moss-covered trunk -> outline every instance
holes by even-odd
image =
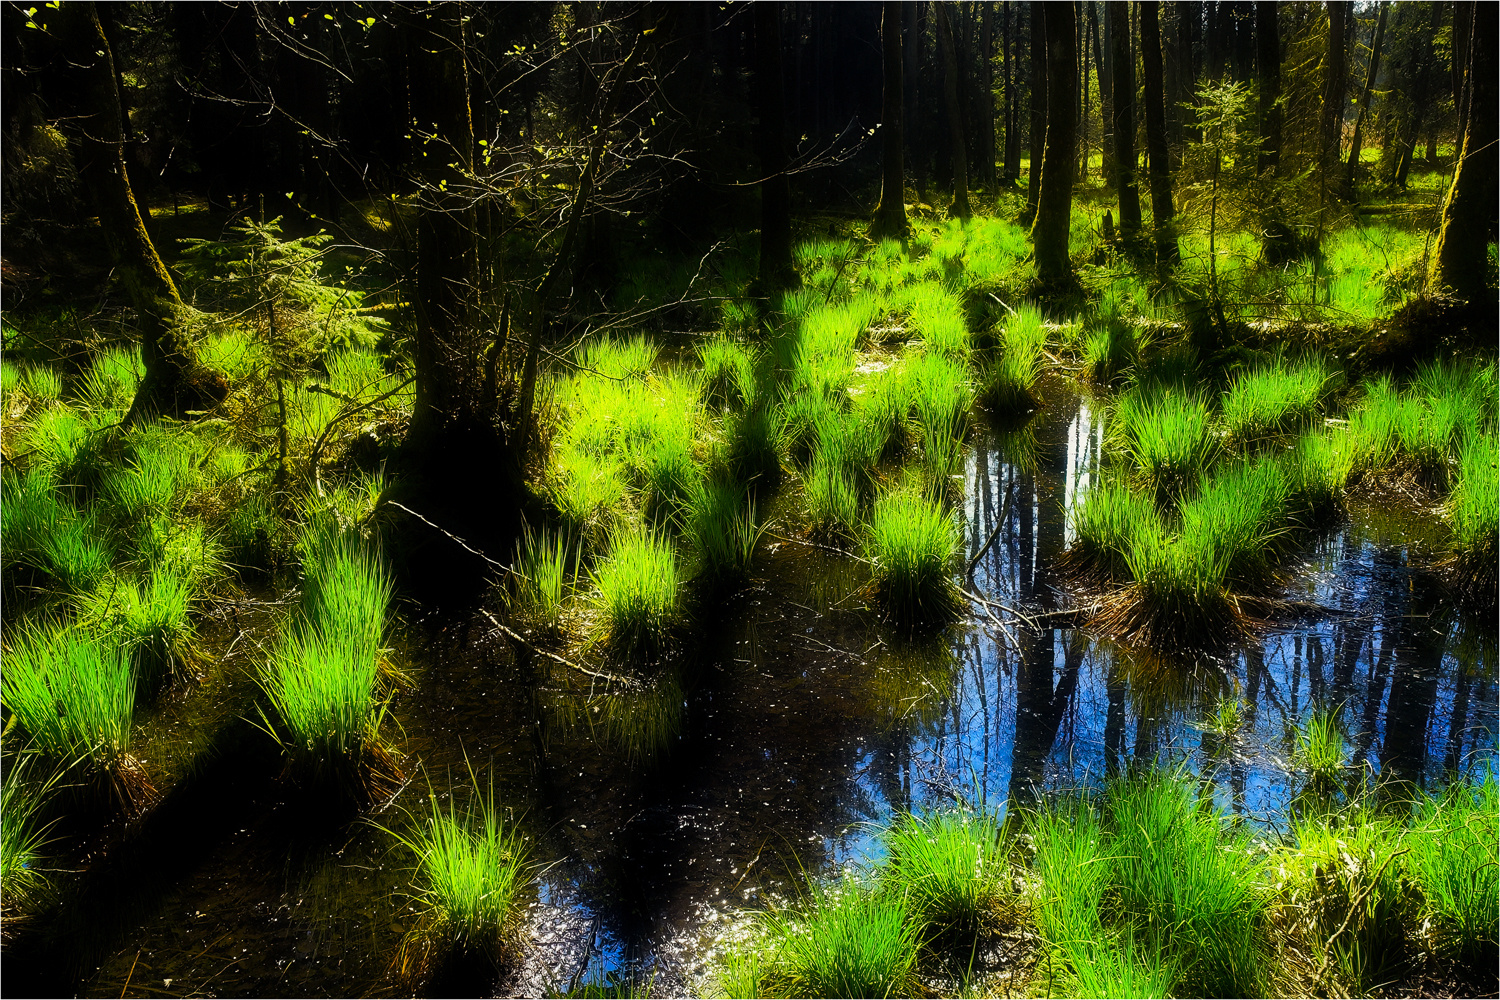
[[[1045,151],[1043,157],[1038,207],[1031,234],[1033,242],[1038,283],[1042,286],[1055,288],[1072,284],[1073,278],[1068,252],[1076,121],[1073,96],[1077,73],[1073,32],[1075,3],[1069,1],[1047,3],[1044,8],[1047,59],[1048,93],[1057,97],[1048,101]]]
[[[1450,290],[1461,299],[1477,304],[1485,300],[1488,268],[1487,244],[1495,239],[1497,207],[1497,185],[1500,181],[1500,153],[1497,149],[1496,64],[1497,22],[1500,18],[1500,6],[1489,3],[1473,4],[1468,61],[1468,118],[1465,124],[1463,149],[1445,205],[1429,283],[1435,290]]]

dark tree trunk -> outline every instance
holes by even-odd
[[[1046,136],[1036,217],[1031,232],[1034,249],[1038,283],[1045,288],[1069,287],[1074,281],[1068,253],[1075,120],[1072,96],[1077,87],[1074,43],[1075,3],[1055,1],[1044,5],[1047,60],[1048,93],[1057,96],[1047,104]]]
[[[1472,16],[1473,0],[1455,0],[1453,5],[1454,15],[1451,42],[1452,59],[1450,69],[1450,78],[1453,101],[1457,119],[1455,152],[1463,147],[1466,118],[1464,103],[1466,92],[1466,71]]]
[[[1211,0],[1204,4],[1206,18],[1205,42],[1206,46],[1206,73],[1210,81],[1217,83],[1222,81],[1224,68],[1226,23],[1226,11],[1218,4]]]
[[[1181,131],[1181,111],[1178,97],[1182,86],[1180,78],[1182,70],[1180,63],[1181,45],[1179,40],[1181,28],[1178,18],[1177,3],[1172,3],[1162,8],[1162,21],[1164,70],[1165,110],[1168,146],[1172,169],[1176,171],[1180,165],[1182,136]]]
[[[926,182],[927,160],[925,153],[923,118],[920,112],[925,91],[922,84],[923,25],[921,16],[923,5],[918,3],[903,4],[903,14],[905,19],[904,38],[904,80],[908,101],[904,121],[906,138],[912,144],[906,161],[913,171],[913,179],[919,201],[926,201]]]
[[[1113,73],[1111,22],[1105,15],[1103,33],[1103,46],[1098,46],[1098,17],[1095,18],[1095,40],[1098,56],[1096,60],[1101,98],[1102,146],[1102,162],[1101,177],[1111,189],[1116,185],[1116,154],[1114,134],[1114,107],[1112,91]]]
[[[1002,40],[1002,67],[1005,95],[1004,180],[1007,185],[1013,185],[1019,176],[1020,133],[1019,122],[1019,102],[1017,98],[1017,74],[1015,68],[1016,57],[1013,52],[1020,17],[1013,13],[1010,0],[1003,2]]]
[[[1319,157],[1320,189],[1327,193],[1332,167],[1339,159],[1343,118],[1346,70],[1345,32],[1351,4],[1345,0],[1331,0],[1327,3],[1329,26],[1324,62],[1323,108],[1319,133],[1320,148]]]
[[[1281,83],[1281,62],[1277,2],[1256,2],[1257,65],[1259,88],[1259,110],[1261,145],[1256,172],[1263,174],[1269,170],[1274,177],[1279,167],[1282,124],[1282,110],[1280,105]]]
[[[44,62],[56,60],[52,69],[54,112],[64,123],[82,184],[96,213],[114,268],[114,275],[122,281],[139,320],[144,376],[127,417],[127,423],[159,414],[177,417],[208,408],[224,398],[228,390],[221,377],[202,368],[196,361],[186,329],[188,312],[148,233],[132,189],[124,153],[121,102],[112,52],[95,3],[64,3],[50,16],[51,32],[35,32]]]
[[[1088,26],[1091,21],[1086,8],[1084,15],[1079,24],[1079,42],[1081,78],[1080,90],[1081,96],[1081,114],[1079,120],[1078,132],[1080,149],[1077,182],[1086,182],[1091,157],[1090,138],[1090,63],[1089,59],[1090,39]]]
[[[1400,153],[1394,179],[1396,185],[1404,190],[1422,127],[1431,110],[1431,97],[1434,72],[1432,40],[1441,26],[1441,3],[1431,3],[1431,29],[1419,41],[1420,52],[1413,78],[1411,116],[1400,142]]]
[[[1030,37],[1031,82],[1030,95],[1030,124],[1028,142],[1030,161],[1028,184],[1028,215],[1034,216],[1040,199],[1041,165],[1048,122],[1047,32],[1049,25],[1044,13],[1045,4],[1037,0],[1032,0],[1028,9]],[[1071,23],[1068,30],[1071,38]]]
[[[1358,111],[1343,183],[1343,196],[1351,201],[1354,194],[1354,183],[1360,155],[1363,125],[1368,111],[1370,97],[1378,74],[1389,3],[1382,0],[1379,6],[1371,53],[1364,85],[1361,91]]]
[[[1134,58],[1131,45],[1128,6],[1123,0],[1109,0],[1106,5],[1111,47],[1112,97],[1114,105],[1114,133],[1116,181],[1119,207],[1119,218],[1122,237],[1128,241],[1138,235],[1142,219],[1139,200],[1137,159],[1135,151],[1135,101]]]
[[[799,280],[792,262],[789,182],[786,172],[787,160],[784,135],[785,116],[782,76],[782,53],[780,23],[780,4],[769,0],[758,0],[753,4],[756,42],[756,96],[761,182],[761,224],[759,282],[764,293],[796,285]]]
[[[1487,295],[1487,243],[1495,239],[1497,212],[1497,186],[1500,182],[1500,153],[1497,149],[1496,58],[1499,4],[1477,3],[1472,6],[1466,87],[1470,88],[1463,149],[1444,209],[1430,283],[1435,290],[1449,289],[1460,298],[1479,306]]]
[[[1179,78],[1180,86],[1177,101],[1182,104],[1195,104],[1199,78],[1202,73],[1201,48],[1201,4],[1189,2],[1177,2],[1176,6],[1178,14],[1179,29],[1178,33],[1180,74]],[[1186,116],[1183,132],[1186,141],[1197,143],[1202,141],[1201,132],[1191,123],[1191,116]]]
[[[950,216],[966,220],[972,215],[968,193],[967,158],[959,98],[958,63],[955,41],[946,4],[938,0],[933,7],[944,73],[944,100],[949,125],[952,168],[952,201],[949,211]]]
[[[880,202],[875,211],[871,227],[871,237],[878,239],[889,238],[904,239],[907,233],[907,220],[904,207],[903,130],[902,15],[901,4],[892,0],[882,3],[881,35],[883,60],[882,187]]]
[[[1157,264],[1163,271],[1176,264],[1178,257],[1175,231],[1171,173],[1166,132],[1161,42],[1158,15],[1158,3],[1153,0],[1145,0],[1139,4],[1148,162]]]
[[[1232,5],[1234,21],[1234,58],[1235,80],[1248,83],[1254,72],[1256,58],[1255,37],[1256,32],[1254,3],[1243,0],[1235,0]]]
[[[982,14],[980,34],[980,58],[981,62],[980,87],[980,111],[983,152],[979,182],[992,189],[996,182],[997,141],[993,92],[994,88],[993,58],[994,52],[993,25],[993,1],[985,0],[982,4]]]

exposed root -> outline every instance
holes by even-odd
[[[1252,637],[1256,622],[1241,605],[1239,598],[1223,590],[1210,591],[1194,599],[1170,600],[1152,594],[1140,585],[1133,583],[1099,597],[1100,609],[1089,622],[1091,627],[1117,639],[1142,644],[1162,652],[1198,653],[1219,650]]]

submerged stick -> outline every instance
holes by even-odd
[[[481,609],[481,613],[494,625],[496,630],[538,654],[569,668],[594,678],[609,681],[627,687],[634,686],[639,683],[636,679],[595,671],[573,662],[559,655],[543,649],[502,623],[487,610]]]

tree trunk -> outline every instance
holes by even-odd
[[[981,132],[983,139],[983,157],[979,181],[988,188],[993,188],[996,182],[997,141],[993,92],[994,87],[993,58],[993,3],[989,0],[982,2],[982,14],[980,34],[981,86]]]
[[[1282,121],[1281,94],[1281,64],[1278,10],[1275,0],[1256,2],[1256,16],[1257,66],[1259,89],[1259,110],[1261,145],[1256,171],[1263,175],[1269,170],[1274,177],[1278,170],[1281,142]]]
[[[1470,90],[1463,149],[1444,208],[1430,283],[1434,290],[1451,289],[1456,296],[1478,306],[1487,296],[1487,243],[1495,239],[1497,208],[1497,186],[1500,182],[1500,153],[1497,149],[1496,64],[1500,5],[1489,3],[1472,4],[1468,75]]]
[[[1358,112],[1343,184],[1343,193],[1346,200],[1353,200],[1355,177],[1361,150],[1362,130],[1368,110],[1369,102],[1378,72],[1389,4],[1383,0],[1379,6],[1371,53],[1364,85],[1361,92]],[[1425,59],[1423,66],[1425,84]]]
[[[1343,120],[1346,68],[1345,30],[1351,4],[1345,0],[1331,0],[1327,3],[1329,24],[1324,63],[1323,107],[1319,135],[1319,175],[1321,192],[1327,193],[1332,166],[1339,158]]]
[[[1077,86],[1073,34],[1075,4],[1070,0],[1058,2],[1053,1],[1044,6],[1048,93],[1057,96],[1047,104],[1046,137],[1036,218],[1031,231],[1039,285],[1055,289],[1072,285],[1074,280],[1068,253],[1075,119],[1072,96]]]
[[[1088,26],[1091,21],[1086,9],[1079,26],[1079,39],[1081,78],[1081,113],[1078,130],[1080,145],[1080,154],[1077,181],[1081,183],[1087,181],[1091,156],[1090,139],[1090,65],[1089,57],[1090,39]]]
[[[1431,109],[1432,78],[1434,74],[1432,41],[1441,25],[1441,3],[1431,3],[1431,27],[1420,43],[1420,53],[1414,75],[1411,118],[1400,142],[1400,155],[1396,169],[1394,181],[1397,186],[1404,189],[1422,127]]]
[[[1135,151],[1135,101],[1134,58],[1131,45],[1128,6],[1123,0],[1107,0],[1106,12],[1111,48],[1111,60],[1116,180],[1121,236],[1127,241],[1134,239],[1139,232],[1142,219],[1139,200],[1137,159]]]
[[[1116,183],[1116,155],[1114,135],[1114,108],[1112,90],[1113,72],[1111,23],[1107,16],[1104,18],[1103,45],[1099,46],[1098,27],[1098,16],[1094,20],[1094,41],[1098,55],[1096,59],[1101,99],[1102,145],[1102,161],[1101,176],[1107,186],[1113,188]]]
[[[186,329],[188,311],[148,233],[132,190],[124,154],[121,102],[112,52],[95,3],[63,3],[50,18],[51,33],[37,32],[37,44],[54,46],[49,54],[56,57],[54,110],[64,121],[81,181],[94,209],[117,276],[125,286],[139,323],[144,376],[125,421],[132,422],[158,414],[179,417],[210,407],[225,397],[228,388],[220,377],[197,364]]]
[[[1451,34],[1451,53],[1450,81],[1457,123],[1455,151],[1461,150],[1464,139],[1463,133],[1466,123],[1466,116],[1463,104],[1466,91],[1466,71],[1472,15],[1473,0],[1455,0],[1453,26]]]
[[[1045,4],[1039,0],[1031,0],[1028,11],[1030,38],[1031,83],[1030,93],[1029,165],[1027,214],[1034,218],[1040,198],[1041,164],[1048,121],[1047,23],[1044,12]]]
[[[927,160],[925,154],[919,154],[918,150],[924,150],[922,118],[920,111],[922,97],[925,92],[922,83],[923,28],[921,16],[923,4],[909,3],[903,6],[904,26],[904,82],[908,101],[903,122],[905,136],[912,144],[912,151],[906,162],[912,167],[914,183],[919,201],[926,202],[926,180]]]
[[[1157,1],[1147,0],[1139,5],[1148,161],[1157,262],[1158,268],[1164,271],[1176,264],[1178,258],[1172,191],[1172,181],[1166,132],[1162,55]]]
[[[882,20],[881,31],[883,60],[882,125],[882,188],[880,201],[875,211],[870,233],[874,239],[904,239],[907,234],[907,220],[904,207],[904,185],[903,152],[904,148],[901,4],[892,0],[882,3]]]
[[[953,199],[949,211],[949,216],[967,220],[972,215],[968,193],[967,159],[959,99],[958,69],[955,42],[947,10],[948,4],[938,0],[933,7],[944,70],[944,95],[950,133]]]
[[[1201,4],[1188,2],[1177,2],[1177,8],[1179,29],[1178,34],[1180,71],[1179,76],[1180,89],[1176,100],[1182,104],[1195,104],[1198,82],[1202,72],[1201,49]],[[1184,140],[1199,144],[1202,140],[1201,132],[1191,124],[1192,117],[1187,115],[1183,130]]]
[[[792,261],[789,181],[786,173],[785,126],[780,19],[780,4],[769,0],[760,0],[753,4],[756,42],[756,89],[761,183],[761,224],[759,282],[763,294],[796,285],[799,280]]]
[[[1011,0],[1006,0],[1003,4],[1002,36],[1002,61],[1005,96],[1005,146],[1003,179],[1007,185],[1014,185],[1019,175],[1020,132],[1019,123],[1019,104],[1016,93],[1017,87],[1016,59],[1013,55],[1013,48],[1020,17],[1013,14]]]

